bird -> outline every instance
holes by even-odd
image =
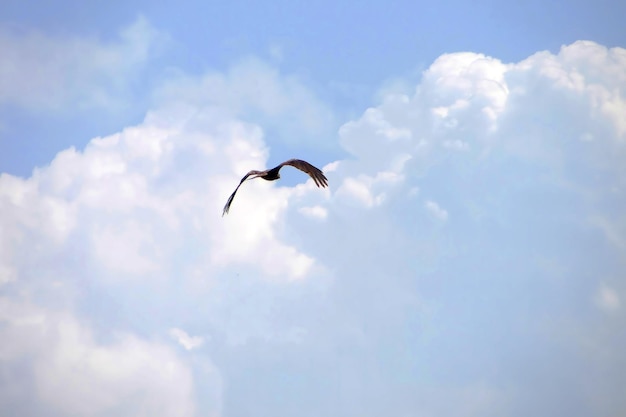
[[[228,199],[224,207],[222,216],[228,213],[233,200],[239,188],[243,183],[244,181],[259,178],[269,181],[274,181],[280,178],[279,172],[282,167],[288,165],[296,168],[308,174],[314,181],[317,186],[323,188],[328,187],[328,180],[320,169],[303,160],[297,159],[290,159],[271,169],[263,171],[251,170],[242,178],[239,184]]]

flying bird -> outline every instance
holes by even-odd
[[[290,159],[269,170],[261,171],[251,170],[242,178],[239,184],[229,198],[223,210],[223,216],[228,213],[233,200],[239,188],[243,183],[244,181],[256,178],[262,178],[268,181],[274,181],[280,178],[279,172],[282,167],[287,165],[292,166],[308,174],[314,181],[317,186],[322,188],[327,187],[328,181],[321,170],[305,161],[297,159]]]

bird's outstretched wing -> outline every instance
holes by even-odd
[[[328,183],[327,179],[321,170],[307,162],[302,160],[296,159],[291,159],[280,164],[279,167],[287,165],[292,166],[308,174],[314,181],[317,186],[322,188],[327,187]]]
[[[254,173],[254,171],[250,171],[243,177],[238,185],[228,199],[223,209],[223,216],[229,212],[229,209],[236,194],[239,188],[248,177]]]
[[[278,172],[283,166],[287,165],[292,166],[308,174],[314,181],[317,186],[323,188],[328,186],[328,181],[327,179],[321,170],[305,161],[297,159],[290,159],[271,169],[266,171],[250,171],[243,177],[234,191],[228,199],[223,211],[223,216],[228,213],[233,200],[239,188],[251,175],[256,174],[254,178],[261,177],[267,180],[271,181],[279,178]]]

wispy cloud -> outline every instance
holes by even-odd
[[[621,300],[617,292],[617,291],[603,283],[598,289],[594,299],[595,299],[596,305],[601,309],[607,312],[615,312],[621,308]]]
[[[436,218],[440,220],[445,221],[448,219],[448,212],[444,209],[440,207],[437,203],[433,201],[427,200],[424,205],[427,210]]]
[[[169,332],[172,337],[182,346],[187,350],[192,350],[201,346],[204,342],[203,338],[198,336],[189,336],[184,330],[177,328],[172,328]]]
[[[251,57],[232,65],[227,72],[210,71],[200,76],[191,76],[183,72],[173,72],[170,78],[156,89],[155,100],[160,103],[169,103],[179,101],[197,106],[215,106],[226,112],[260,124],[280,134],[278,141],[292,146],[297,143],[298,145],[317,143],[317,147],[330,145],[319,140],[332,133],[330,129],[335,127],[334,115],[331,110],[304,81],[294,74],[283,74],[275,67],[260,59]]]
[[[103,108],[122,105],[127,96],[127,89],[130,81],[136,77],[157,48],[157,42],[165,40],[166,36],[158,32],[145,18],[140,17],[133,23],[119,32],[118,39],[111,41],[74,36],[49,35],[40,31],[29,29],[19,31],[6,27],[0,27],[0,46],[3,56],[0,66],[0,104],[9,104],[29,109],[61,111],[70,108],[98,107]]]

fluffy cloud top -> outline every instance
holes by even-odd
[[[328,415],[546,415],[617,415],[624,412],[624,314],[619,302],[625,292],[626,158],[624,120],[626,97],[626,50],[579,41],[554,54],[542,52],[513,64],[470,52],[443,55],[434,62],[411,94],[385,94],[382,102],[340,127],[338,140],[351,157],[325,166],[331,190],[320,190],[302,173],[302,184],[292,187],[256,180],[243,185],[229,215],[221,218],[221,207],[245,171],[266,166],[274,150],[267,147],[264,128],[233,108],[229,100],[274,114],[273,123],[289,125],[294,114],[289,108],[316,109],[317,103],[306,90],[283,97],[280,76],[255,62],[228,75],[210,74],[197,80],[186,76],[162,90],[163,103],[138,124],[110,136],[93,139],[84,150],[66,149],[28,178],[0,175],[0,264],[2,340],[2,407],[24,416],[50,409],[57,415],[292,415],[307,412]],[[258,98],[258,78],[273,80],[263,98]],[[199,86],[207,101],[190,93],[190,86]],[[53,382],[66,381],[67,392]]]

